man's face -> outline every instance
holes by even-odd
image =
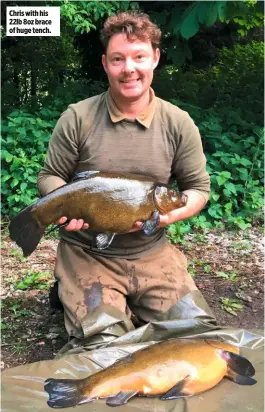
[[[119,33],[111,36],[106,53],[107,54],[102,56],[102,63],[107,74],[111,90],[112,90],[114,97],[132,100],[138,99],[139,97],[143,96],[150,86],[153,78],[153,72],[159,61],[160,54],[159,49],[154,50],[152,47],[151,42],[144,42],[138,39],[132,41],[128,41],[125,34]]]

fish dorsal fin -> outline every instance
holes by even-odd
[[[137,395],[138,391],[122,391],[120,392],[114,396],[108,397],[106,401],[106,405],[113,407],[120,406],[128,402],[128,400]]]
[[[74,174],[73,179],[72,177],[72,182],[79,180],[86,179],[92,176],[92,175],[100,173],[99,171],[86,171],[82,172]]]
[[[190,376],[188,375],[183,379],[176,383],[173,387],[160,397],[160,400],[169,400],[176,399],[182,397],[192,396],[194,394],[190,393],[185,393],[185,386],[188,382],[190,380]]]
[[[227,363],[229,369],[230,369],[237,374],[243,376],[253,376],[255,373],[255,369],[249,360],[244,357],[241,356],[231,352],[222,350],[220,355]]]

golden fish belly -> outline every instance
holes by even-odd
[[[114,395],[121,391],[138,391],[139,395],[153,396],[165,393],[175,385],[176,381],[183,379],[193,368],[188,364],[178,370],[177,371],[178,366],[176,362],[173,362],[169,365],[155,365],[154,367],[141,371],[113,378],[98,384],[89,392],[89,396],[93,398],[95,397],[99,398]]]

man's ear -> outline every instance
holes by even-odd
[[[105,71],[106,72],[107,71],[106,68],[106,55],[102,55],[102,64]]]
[[[154,52],[154,59],[153,68],[155,69],[157,66],[159,62],[160,56],[160,51],[157,47]]]

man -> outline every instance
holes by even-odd
[[[187,205],[166,215],[161,215],[159,229],[150,236],[146,236],[141,229],[141,222],[137,222],[130,233],[116,236],[109,248],[99,251],[93,244],[94,233],[89,229],[89,223],[75,218],[64,228],[59,231],[61,239],[58,247],[55,277],[58,281],[60,299],[64,307],[66,328],[69,336],[83,337],[82,320],[102,304],[114,306],[129,316],[133,314],[140,323],[167,319],[167,312],[184,296],[195,290],[196,286],[187,271],[185,256],[166,241],[164,228],[168,225],[191,217],[199,213],[207,201],[210,188],[209,177],[205,169],[206,163],[198,129],[188,114],[177,107],[156,97],[150,86],[160,57],[159,44],[161,33],[157,26],[152,23],[146,14],[135,13],[122,13],[107,19],[102,30],[101,39],[105,48],[102,63],[109,80],[109,91],[72,105],[63,113],[55,128],[50,142],[46,161],[38,176],[38,185],[42,196],[70,181],[74,173],[90,170],[138,174],[150,176],[162,183],[168,183],[173,179],[177,181],[178,186],[188,197]],[[58,223],[65,223],[68,216],[63,216]]]

